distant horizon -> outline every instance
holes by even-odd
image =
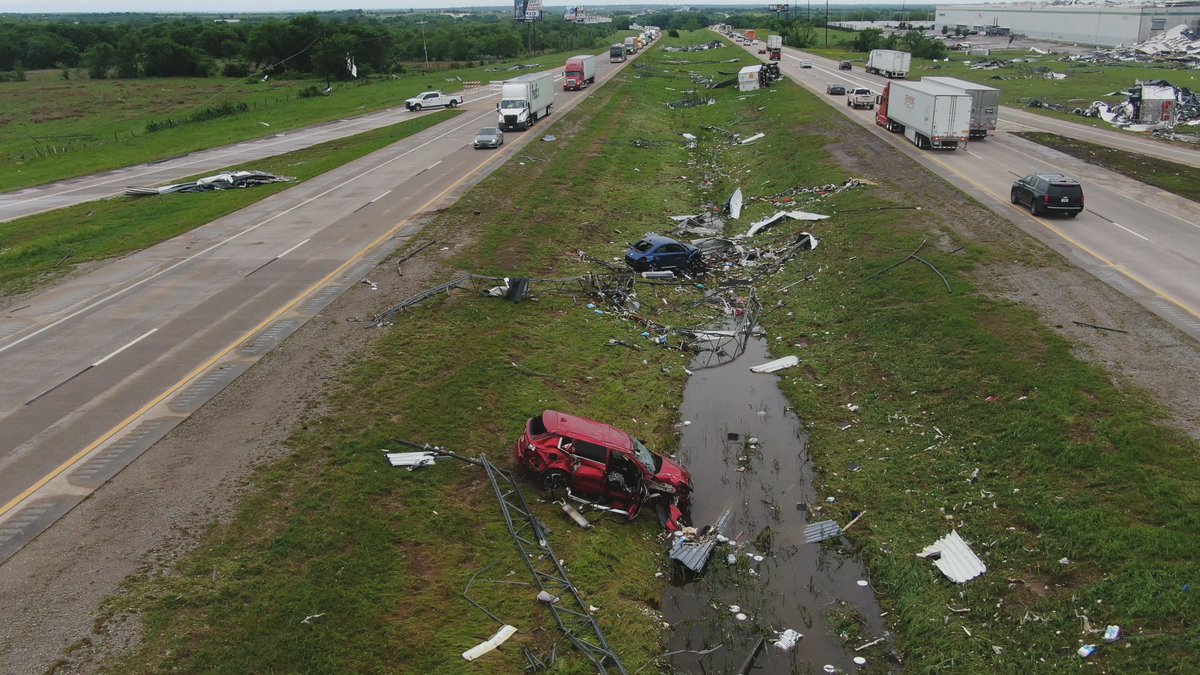
[[[0,11],[0,15],[30,14],[35,15],[61,14],[155,14],[228,15],[361,10],[366,11],[449,10],[505,8],[511,10],[513,2],[453,2],[445,0],[306,0],[258,0],[250,10],[244,0],[208,0],[200,10],[193,0],[159,0],[151,10],[138,0],[110,0],[104,9],[97,9],[95,0],[7,0]],[[586,8],[622,7],[655,9],[662,8],[693,7],[699,9],[718,7],[738,7],[766,9],[769,4],[787,4],[765,2],[758,0],[730,0],[726,2],[684,3],[629,2],[625,0],[599,0],[592,2],[546,4],[547,10],[556,14],[566,7],[582,5]],[[874,2],[862,2],[847,0],[828,0],[829,6],[902,6],[913,7],[966,4],[980,4],[978,0],[945,0],[941,2],[908,2],[904,0],[889,0]],[[798,7],[820,6],[826,3],[822,0],[811,2],[793,2],[789,4]],[[990,4],[1011,4],[1011,2],[995,2]]]

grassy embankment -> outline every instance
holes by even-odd
[[[965,241],[933,211],[879,210],[891,193],[903,207],[905,184],[886,175],[868,176],[888,183],[799,204],[835,217],[806,227],[822,237],[822,246],[765,283],[766,325],[780,356],[798,351],[804,367],[782,372],[781,385],[807,423],[822,494],[838,495],[830,516],[845,523],[852,508],[868,510],[851,537],[865,557],[910,671],[1055,673],[1084,668],[1074,649],[1100,636],[1081,633],[1082,614],[1094,625],[1121,624],[1123,642],[1102,648],[1090,661],[1110,671],[1168,672],[1186,667],[1199,644],[1197,594],[1185,590],[1200,574],[1196,445],[1156,422],[1163,413],[1139,393],[1119,389],[1025,308],[987,297],[979,288],[1007,265],[1064,263],[979,207],[972,241]],[[507,646],[472,666],[458,656],[497,627],[457,595],[473,573],[499,561],[484,577],[526,582],[483,476],[456,462],[413,473],[388,468],[378,450],[395,437],[426,441],[505,462],[525,417],[548,407],[565,409],[622,425],[668,453],[674,447],[685,357],[678,352],[606,346],[610,337],[637,342],[639,328],[608,315],[596,316],[575,299],[544,295],[518,306],[465,295],[435,300],[400,319],[329,393],[330,415],[303,425],[290,440],[292,456],[260,471],[256,490],[230,524],[211,528],[199,550],[166,576],[134,583],[109,609],[139,611],[147,623],[144,645],[112,667],[132,671],[250,671],[519,672],[522,644],[545,653],[558,634],[526,586],[479,584],[472,596],[521,631]],[[736,70],[736,64],[656,68],[667,77],[625,75],[602,88],[552,129],[560,140],[529,147],[529,159],[503,166],[430,226],[432,236],[463,243],[446,267],[498,274],[557,276],[584,270],[570,252],[580,247],[603,259],[619,254],[627,241],[740,186],[751,196],[846,179],[825,143],[884,151],[837,111],[789,84],[744,98],[725,89],[715,105],[670,112],[662,105],[690,86],[686,74]],[[659,651],[659,628],[643,611],[658,601],[665,554],[651,520],[583,532],[568,526],[551,503],[535,508],[554,529],[551,540],[627,666],[635,670]],[[914,553],[955,527],[990,567],[976,582],[957,587]],[[646,312],[663,304],[675,325],[687,324],[685,303],[667,287],[640,291]],[[754,146],[730,146],[706,124],[769,135]],[[913,261],[875,276],[929,238],[921,255],[948,276],[952,294],[930,269]],[[561,672],[586,672],[584,662],[560,643]],[[677,134],[686,131],[701,137],[693,166]],[[849,401],[861,406],[851,430],[840,431]],[[751,198],[743,221],[774,210]],[[864,652],[878,670],[884,661],[877,647]],[[712,51],[668,58],[713,61]],[[662,143],[653,149],[632,147],[634,137]],[[787,238],[798,228],[787,225],[766,236]],[[683,40],[705,42],[711,34],[696,31]],[[809,273],[814,279],[780,293]]]
[[[0,174],[0,191],[9,191],[226,145],[402,105],[405,99],[427,89],[462,90],[464,82],[507,79],[517,73],[504,70],[516,64],[542,64],[546,69],[558,67],[575,51],[513,60],[467,69],[405,74],[395,79],[373,79],[334,84],[333,95],[299,98],[297,93],[310,87],[325,88],[325,80],[255,80],[224,78],[164,78],[129,80],[69,80],[32,76],[28,82],[0,83],[4,106],[0,113],[0,161],[8,169]],[[185,122],[191,113],[225,103],[248,105],[249,111],[202,122]],[[147,122],[162,122],[172,118],[180,125],[152,133],[146,131]],[[614,32],[611,42],[633,31]]]
[[[1119,173],[1184,198],[1200,202],[1200,169],[1144,155],[1133,153],[1075,139],[1042,132],[1015,132],[1020,136],[1077,158]]]
[[[27,291],[69,272],[74,265],[116,257],[140,250],[183,233],[296,185],[291,182],[266,185],[251,189],[141,197],[121,197],[85,203],[15,220],[0,223],[0,297]],[[461,113],[446,111],[407,120],[394,125],[269,158],[255,164],[256,168],[304,181],[405,138]]]

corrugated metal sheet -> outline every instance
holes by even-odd
[[[433,465],[437,456],[433,453],[429,452],[402,452],[400,453],[386,453],[388,459],[392,466],[397,467],[408,467],[412,469]]]
[[[679,562],[688,569],[697,573],[702,571],[710,557],[718,541],[718,535],[722,535],[723,531],[731,517],[731,511],[726,510],[718,519],[710,532],[700,539],[690,539],[686,537],[678,537],[673,544],[670,558]]]
[[[936,556],[934,563],[942,573],[952,580],[958,583],[964,583],[978,576],[986,571],[986,566],[974,553],[956,531],[952,532],[924,549],[918,555],[925,558]]]
[[[822,541],[840,535],[842,531],[839,525],[830,519],[807,525],[804,532],[805,539],[806,543],[812,543]]]
[[[778,359],[756,366],[750,368],[751,371],[758,373],[770,373],[799,364],[799,358],[793,355]]]

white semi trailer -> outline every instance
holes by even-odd
[[[955,149],[966,144],[970,134],[971,97],[962,90],[928,82],[914,82],[892,81],[885,86],[876,116],[876,122],[890,131],[902,133],[920,149]]]
[[[922,78],[922,81],[928,81],[962,90],[971,96],[972,102],[970,129],[971,138],[983,138],[987,136],[989,131],[993,131],[997,128],[998,116],[1000,105],[1000,90],[990,87],[951,77],[934,76]]]
[[[865,69],[867,73],[883,75],[888,78],[901,79],[906,77],[911,67],[911,54],[907,52],[884,49],[875,49],[870,51]]]
[[[498,125],[503,131],[527,129],[551,112],[554,101],[554,72],[549,71],[520,76],[503,82],[501,88],[501,100],[498,106]]]

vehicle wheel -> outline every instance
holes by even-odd
[[[448,105],[448,107],[452,109],[457,107],[458,103],[454,100],[451,100]]]
[[[413,108],[411,109],[414,111],[419,111],[422,109],[422,105],[418,103],[419,104],[414,104]]]
[[[540,476],[540,481],[544,489],[551,491],[564,489],[570,487],[570,479],[568,474],[561,470],[554,469],[543,472]]]
[[[873,110],[875,106],[874,107],[874,104],[868,106],[868,110]]]
[[[1044,215],[1044,212],[1039,202],[1035,200],[1030,202],[1030,206],[1031,214],[1034,216],[1040,217]]]
[[[1070,218],[1074,218],[1078,216],[1080,212],[1071,212],[1066,215]]]
[[[1019,204],[1019,200],[1018,193],[1014,188],[1010,192],[1010,203],[1014,204]]]

